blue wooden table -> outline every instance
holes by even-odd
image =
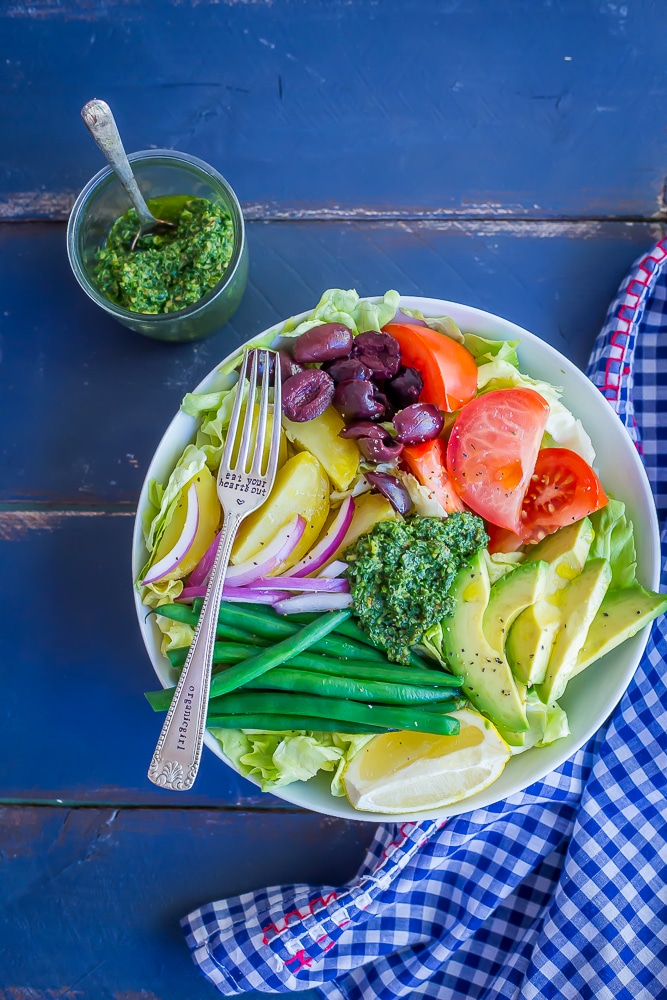
[[[184,1000],[218,995],[194,970],[178,927],[178,918],[198,903],[282,881],[340,882],[352,876],[374,831],[369,824],[338,821],[296,810],[237,777],[207,751],[194,791],[177,796],[150,785],[145,775],[159,727],[142,694],[155,683],[133,612],[129,545],[136,501],[153,450],[182,397],[233,346],[278,320],[313,305],[327,286],[354,287],[363,295],[396,290],[457,300],[492,311],[526,326],[583,366],[609,301],[629,265],[661,233],[665,207],[665,7],[657,0],[596,4],[539,0],[450,0],[186,2],[175,0],[8,0],[0,9],[0,578],[3,582],[0,627],[0,1000]],[[249,222],[250,276],[247,294],[232,322],[202,344],[173,346],[148,341],[115,324],[85,298],[70,272],[65,253],[65,222],[75,195],[102,163],[79,118],[79,107],[95,95],[113,106],[128,148],[171,147],[197,154],[221,170],[237,190]]]

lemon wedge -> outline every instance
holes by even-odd
[[[346,765],[342,778],[347,797],[355,809],[393,814],[433,809],[459,802],[486,788],[500,776],[510,755],[510,749],[493,725],[478,713],[464,709],[449,713],[460,721],[460,733],[456,736],[443,736],[406,731],[384,733],[373,738]]]

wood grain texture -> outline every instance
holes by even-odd
[[[133,810],[0,807],[0,897],[0,1000],[212,1000],[220,994],[196,971],[178,924],[182,916],[203,903],[269,885],[290,882],[338,885],[355,875],[374,827],[305,814],[260,816],[241,812],[231,815],[199,810]],[[262,995],[247,993],[246,1000]]]
[[[447,222],[323,223],[256,223],[249,224],[250,278],[247,293],[234,319],[210,339],[194,345],[161,344],[124,329],[89,301],[73,279],[66,257],[63,226],[40,224],[0,225],[0,347],[3,356],[0,365],[0,503],[77,505],[134,504],[157,443],[183,397],[235,346],[273,323],[314,305],[327,286],[355,287],[363,294],[379,294],[392,287],[406,294],[421,294],[463,302],[497,313],[531,330],[584,367],[609,303],[633,259],[656,239],[656,227],[648,224]]]
[[[216,165],[235,187],[250,217],[283,218],[390,215],[405,216],[562,217],[652,216],[661,207],[666,167],[664,43],[667,9],[659,0],[593,4],[564,0],[435,0],[429,4],[335,0],[183,3],[173,0],[42,0],[28,4],[9,1],[0,9],[0,88],[8,98],[3,109],[4,144],[0,156],[0,213],[6,218],[65,218],[78,189],[104,164],[79,121],[79,108],[93,96],[104,97],[115,110],[128,150],[168,146],[193,153]]]
[[[12,583],[4,589],[1,612],[0,657],[4,676],[11,677],[11,694],[0,701],[0,801],[131,804],[173,807],[192,806],[282,808],[284,803],[244,780],[206,749],[194,790],[177,794],[154,786],[146,775],[163,719],[151,710],[142,693],[160,687],[141,639],[133,603],[130,558],[133,516],[118,514],[41,513],[26,526],[23,512],[2,514],[0,544],[0,578]],[[6,527],[14,516],[24,523],[11,531]]]

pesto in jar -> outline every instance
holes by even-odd
[[[133,312],[147,314],[172,313],[186,308],[199,300],[219,282],[230,261],[234,243],[234,232],[231,216],[224,208],[206,199],[186,196],[169,196],[149,201],[148,206],[156,217],[176,223],[175,228],[147,234],[139,239],[134,250],[129,248],[139,227],[139,220],[134,208],[130,208],[113,224],[105,245],[96,251],[94,276],[98,289],[111,301]]]

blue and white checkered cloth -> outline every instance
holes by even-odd
[[[289,992],[314,988],[331,1000],[382,1000],[423,997],[445,1000],[550,1000],[554,998],[609,1000],[654,1000],[667,997],[667,621],[655,622],[645,655],[630,686],[612,717],[582,749],[544,780],[491,808],[475,810],[448,821],[380,825],[357,878],[343,887],[281,886],[209,904],[188,915],[182,922],[196,964],[221,993],[230,996],[248,991]],[[667,238],[637,261],[612,305],[593,352],[587,373],[613,406],[643,454],[662,525],[667,513],[666,471],[659,461],[667,449]],[[667,561],[662,564],[662,586],[667,585]]]

